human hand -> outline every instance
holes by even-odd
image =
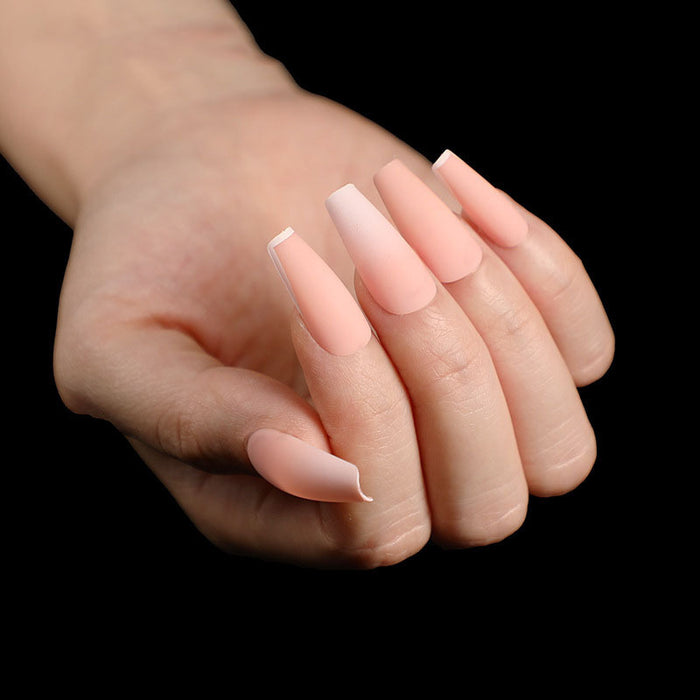
[[[518,529],[526,513],[528,491],[539,495],[564,493],[584,479],[594,460],[595,440],[575,387],[601,376],[610,360],[612,338],[594,290],[575,256],[545,224],[526,212],[527,236],[519,245],[503,249],[480,238],[478,267],[455,281],[434,285],[411,314],[386,312],[361,276],[357,279],[358,300],[379,335],[348,354],[329,352],[311,338],[307,325],[294,324],[291,344],[288,323],[290,304],[265,255],[266,240],[292,220],[310,246],[321,253],[349,287],[353,268],[323,203],[331,191],[350,181],[382,206],[369,177],[397,156],[427,182],[438,183],[421,157],[376,126],[325,100],[295,92],[217,108],[195,125],[161,138],[103,182],[81,211],[62,296],[57,338],[56,377],[68,407],[112,421],[124,433],[203,533],[223,549],[320,565],[374,566],[399,561],[418,551],[431,536],[449,546],[470,546],[497,541]],[[260,428],[271,428],[359,466],[361,488],[373,502],[331,503],[293,497],[255,475],[248,460],[248,441]]]
[[[369,272],[357,279],[358,298],[379,336],[353,348],[327,352],[305,305],[305,324],[287,322],[293,307],[265,254],[267,240],[291,223],[299,232],[275,248],[280,254],[301,236],[336,270],[345,288],[353,284],[353,265],[323,204],[330,193],[351,181],[381,207],[371,176],[396,157],[432,187],[444,193],[424,159],[385,131],[338,105],[304,93],[264,67],[262,79],[222,89],[224,71],[195,71],[196,89],[171,92],[179,98],[147,114],[127,111],[99,146],[71,156],[78,187],[74,243],[62,293],[56,341],[56,381],[66,404],[73,410],[109,420],[123,432],[202,532],[223,549],[321,566],[375,566],[395,563],[418,551],[431,536],[448,546],[469,546],[497,541],[517,529],[525,515],[528,492],[553,495],[571,489],[586,476],[594,458],[595,441],[574,386],[598,378],[610,361],[613,339],[596,295],[578,260],[548,227],[523,211],[529,223],[526,240],[511,249],[476,238],[482,257],[477,268],[461,279],[443,284],[415,268],[425,294],[411,314],[392,314]],[[258,476],[249,461],[249,446],[260,471],[266,471],[263,427],[298,437],[322,455],[332,453],[359,467],[361,489],[374,500],[333,503],[293,497]]]

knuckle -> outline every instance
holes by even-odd
[[[485,289],[483,298],[488,311],[479,321],[480,334],[489,341],[489,347],[495,346],[508,348],[510,352],[519,351],[529,356],[541,346],[548,333],[546,326],[532,298],[520,287],[510,287],[502,285],[495,285]]]
[[[547,274],[543,276],[539,283],[541,291],[549,298],[552,303],[567,303],[572,296],[577,295],[587,276],[582,260],[576,255],[571,253],[564,259],[549,267]]]
[[[471,382],[475,376],[481,376],[488,357],[488,352],[480,336],[470,333],[455,334],[451,328],[450,330],[433,335],[433,341],[426,350],[426,355],[424,359],[424,375],[428,388],[433,389],[437,387],[450,393],[451,388],[462,386]]]
[[[485,546],[502,541],[519,529],[525,520],[528,506],[528,495],[526,490],[507,486],[492,490],[464,503],[456,512],[436,515],[434,525],[434,540],[445,548],[471,548]]]
[[[384,426],[399,423],[405,419],[408,400],[405,393],[397,387],[380,391],[365,392],[353,405],[348,405],[343,413],[345,421],[352,421],[357,423],[357,427],[361,430],[367,430],[367,425]]]
[[[598,299],[582,260],[569,250],[568,254],[549,266],[538,282],[537,303],[544,312],[553,312],[557,317],[565,311],[565,317],[573,321],[566,335],[573,334],[571,340],[566,341],[567,349],[566,353],[573,378],[578,386],[584,386],[602,377],[611,365],[615,349],[615,338],[609,324],[603,320],[605,313]]]
[[[572,375],[577,386],[582,387],[592,383],[598,380],[604,376],[610,367],[613,361],[615,350],[615,341],[612,334],[605,334],[593,339],[593,342],[589,342],[585,359],[572,369]]]
[[[313,378],[314,383],[323,384],[324,401],[321,409],[329,434],[334,435],[345,434],[349,435],[358,434],[374,439],[381,439],[381,435],[388,435],[387,426],[399,426],[411,418],[407,415],[410,410],[408,392],[399,380],[379,383],[382,389],[378,391],[378,378],[383,370],[378,373],[375,364],[356,366],[350,371],[333,376],[331,393],[328,378]]]
[[[542,344],[543,333],[541,323],[530,302],[521,300],[520,302],[503,305],[496,309],[495,315],[486,331],[491,339],[491,342],[517,348],[522,353],[529,354]]]
[[[185,400],[178,395],[169,399],[160,412],[155,427],[155,439],[156,445],[162,452],[174,456],[187,463],[194,463],[199,461],[203,455],[200,437],[201,433],[196,412],[192,403]]]
[[[483,416],[486,421],[497,409],[498,396],[493,391],[494,375],[491,357],[483,343],[469,341],[465,344],[458,344],[446,350],[444,348],[439,356],[434,356],[423,364],[423,376],[416,383],[415,395],[417,401],[425,404],[430,403],[438,410],[446,411],[452,415],[458,415],[464,420],[476,420],[478,416]]]
[[[510,306],[500,317],[501,327],[503,334],[511,337],[524,336],[531,336],[532,332],[534,317],[531,310],[524,304]]]
[[[343,523],[324,523],[323,527],[327,545],[327,559],[342,567],[367,570],[394,565],[411,557],[419,552],[430,539],[431,527],[429,519],[416,512],[412,511],[392,520],[390,512],[384,514],[381,520],[370,527],[366,527],[349,519]]]
[[[528,481],[531,494],[541,497],[548,497],[562,495],[573,490],[585,480],[594,466],[597,456],[597,445],[592,429],[589,433],[571,436],[554,444],[548,454],[541,456],[538,464],[533,469],[528,469]]]

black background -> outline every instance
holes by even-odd
[[[336,99],[380,123],[432,160],[449,147],[527,207],[550,223],[582,258],[606,306],[617,335],[618,352],[609,374],[581,392],[599,441],[599,458],[590,478],[573,493],[554,499],[533,499],[525,526],[506,541],[483,549],[445,552],[432,546],[401,565],[369,572],[318,571],[225,555],[207,543],[112,426],[67,412],[53,386],[51,362],[55,314],[72,235],[3,161],[0,175],[6,275],[4,344],[9,419],[5,420],[6,579],[13,583],[24,610],[45,621],[115,620],[136,610],[163,611],[173,620],[198,609],[206,617],[252,613],[280,619],[297,609],[299,624],[362,624],[442,620],[463,630],[479,615],[532,610],[536,618],[553,611],[564,628],[593,626],[592,610],[608,609],[607,631],[644,625],[637,616],[639,593],[664,558],[657,528],[638,492],[647,481],[651,448],[639,423],[628,419],[644,412],[638,385],[637,299],[630,276],[637,263],[629,248],[631,211],[639,207],[636,179],[640,85],[648,82],[651,62],[628,37],[635,34],[635,19],[588,10],[538,13],[532,8],[473,7],[459,3],[398,4],[399,12],[383,13],[392,3],[321,4],[283,3],[278,6],[253,1],[235,3],[265,51],[282,60],[302,86]]]

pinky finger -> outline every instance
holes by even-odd
[[[501,191],[495,188],[452,152],[447,151],[434,163],[433,170],[448,187],[462,206],[462,215],[506,264],[514,274],[540,312],[577,385],[584,386],[602,377],[611,364],[614,352],[614,334],[599,296],[581,260],[551,227],[516,203]]]

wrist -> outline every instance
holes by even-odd
[[[292,89],[293,82],[281,65],[262,54],[240,19],[226,3],[215,0],[186,0],[174,4],[165,0],[143,3],[136,0],[101,0],[91,3],[75,0],[58,5],[50,0],[38,0],[45,13],[27,7],[25,0],[0,0],[5,29],[0,31],[0,149],[40,197],[67,221],[72,222],[88,192],[108,171],[143,148],[150,138],[159,136],[169,124],[200,108],[247,94]]]

